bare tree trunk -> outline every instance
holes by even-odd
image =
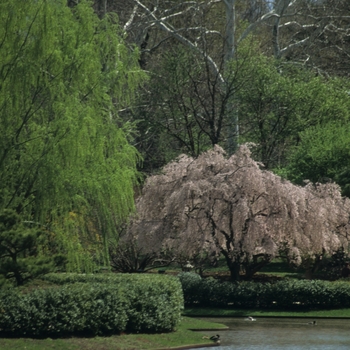
[[[225,258],[227,266],[229,269],[230,273],[230,277],[232,281],[240,281],[241,277],[240,270],[241,272],[241,265],[239,262],[235,261],[233,261],[229,254],[225,251],[223,250],[221,251]]]
[[[225,61],[227,62],[234,58],[235,54],[235,33],[236,29],[235,16],[235,0],[224,0],[225,5],[226,17],[225,40]]]
[[[245,274],[245,278],[249,280],[253,277],[255,273],[259,271],[271,261],[271,258],[268,256],[264,256],[256,255],[258,256],[253,256],[253,262],[246,262],[248,263],[244,264]],[[258,261],[259,257],[262,260]]]
[[[225,58],[226,66],[234,58],[235,54],[235,33],[236,29],[235,16],[235,0],[224,0],[225,6],[226,17],[225,40]],[[233,154],[236,150],[238,146],[239,126],[238,113],[233,101],[235,97],[231,96],[229,101],[227,105],[226,111],[228,118],[230,122],[228,128],[227,134],[228,146],[228,153]]]
[[[241,266],[239,263],[230,261],[227,261],[227,264],[229,268],[230,272],[230,276],[232,281],[239,281],[241,280],[241,276],[240,271]]]
[[[107,12],[107,1],[109,0],[98,0],[96,4],[96,11],[100,19],[104,18],[106,16]]]
[[[278,59],[281,58],[281,53],[279,41],[279,34],[280,22],[282,17],[285,10],[288,6],[291,1],[289,0],[280,0],[277,4],[275,10],[277,16],[273,25],[272,36],[272,41],[275,59],[276,58]]]
[[[305,272],[305,278],[310,280],[314,278],[314,275],[320,268],[321,267],[323,254],[316,256],[315,260],[307,260],[305,264],[306,267]]]

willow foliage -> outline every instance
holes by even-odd
[[[98,19],[87,1],[81,1],[72,9],[68,8],[65,1],[38,0],[34,1],[8,0],[0,3],[0,210],[7,208],[15,209],[23,218],[51,226],[51,230],[61,235],[71,253],[76,253],[84,247],[84,242],[105,241],[108,236],[115,234],[116,224],[125,218],[133,208],[133,189],[137,180],[136,165],[138,161],[138,152],[128,143],[127,136],[115,111],[129,103],[132,98],[134,90],[143,77],[137,65],[138,53],[128,49],[123,40],[123,34],[116,24],[116,18],[107,15],[103,20]]]

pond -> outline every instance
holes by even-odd
[[[350,350],[350,320],[346,319],[315,319],[316,325],[313,324],[314,319],[296,318],[256,318],[253,322],[245,318],[205,318],[214,322],[223,323],[229,327],[229,330],[205,332],[209,337],[219,333],[221,340],[220,345],[215,349],[254,350],[313,350]],[[204,350],[209,348],[199,348]]]

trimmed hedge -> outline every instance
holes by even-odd
[[[74,278],[82,281],[63,283],[64,277],[60,277],[62,285],[20,294],[16,289],[4,290],[0,292],[0,333],[9,335],[24,336],[52,336],[83,333],[92,335],[117,333],[125,331],[134,332],[167,332],[175,329],[181,318],[181,313],[183,309],[183,293],[178,279],[170,276],[132,275],[121,275],[116,278],[105,276],[97,277],[86,275],[79,278],[76,274]],[[45,279],[54,280],[56,276],[52,275]],[[66,280],[73,278],[72,274]]]
[[[256,308],[275,309],[324,309],[345,308],[350,307],[350,283],[345,281],[339,281],[333,282],[317,280],[284,280],[273,283],[242,282],[238,283],[222,282],[213,278],[207,278],[203,279],[193,273],[182,273],[178,276],[182,284],[184,293],[185,305],[190,306],[194,305],[212,307]]]
[[[79,283],[105,283],[115,285],[121,284],[127,288],[128,298],[132,305],[128,314],[128,322],[126,330],[134,332],[134,331],[151,332],[168,331],[174,328],[178,324],[183,308],[183,294],[181,285],[176,277],[163,275],[138,274],[67,274],[49,274],[42,277],[42,279],[59,285]],[[162,326],[158,326],[160,318]]]
[[[137,279],[144,279],[154,275],[136,274],[116,274],[112,273],[92,274],[63,273],[62,273],[50,273],[40,277],[40,279],[46,281],[59,285],[71,284],[80,282],[83,283],[89,283],[93,282],[100,283],[113,283],[111,284],[120,283],[131,283]],[[156,277],[156,275],[153,276]]]

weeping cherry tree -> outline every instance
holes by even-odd
[[[233,280],[239,280],[243,274],[248,278],[268,263],[280,253],[284,253],[288,260],[295,265],[306,264],[309,269],[323,256],[331,254],[341,247],[348,247],[350,200],[341,196],[339,188],[336,184],[297,186],[262,168],[262,166],[251,158],[249,145],[243,144],[235,154],[227,158],[223,149],[217,146],[194,159],[184,155],[164,168],[162,174],[149,177],[137,202],[137,214],[131,223],[128,235],[122,238],[142,248],[145,255],[154,252],[170,252],[175,256],[186,256],[190,260],[199,253],[224,257]]]

